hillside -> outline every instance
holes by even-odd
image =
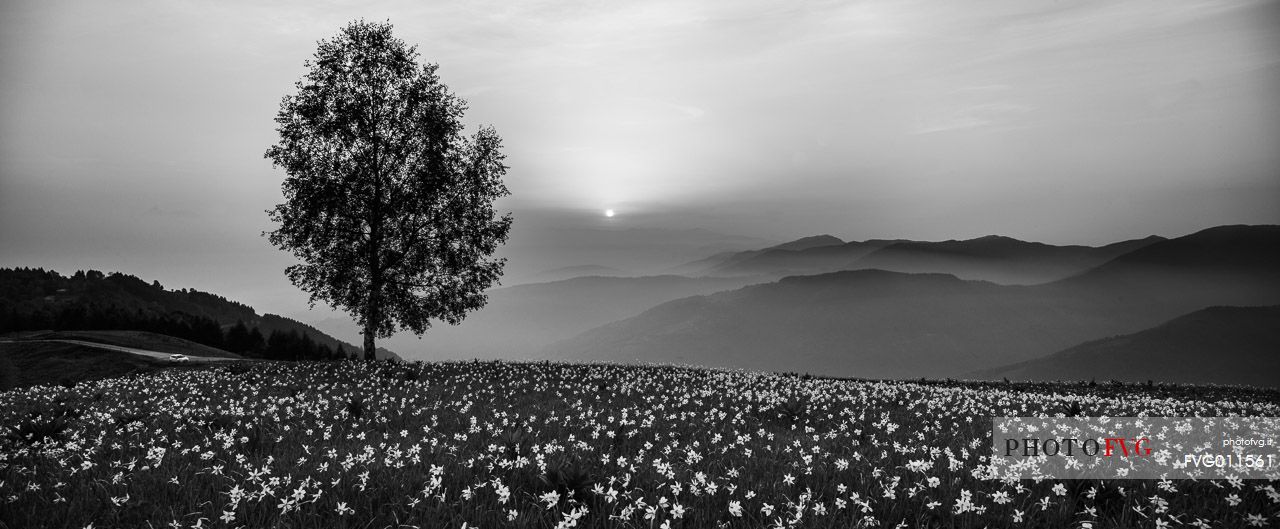
[[[1062,287],[1129,292],[1156,293],[1175,282],[1183,289],[1215,291],[1229,289],[1243,294],[1256,289],[1263,298],[1280,289],[1280,278],[1275,271],[1280,259],[1280,226],[1273,225],[1257,226],[1236,225],[1211,228],[1185,236],[1145,246],[1121,255],[1095,268],[1057,283]],[[1253,306],[1266,303],[1248,303]]]
[[[306,324],[274,314],[259,314],[251,307],[213,294],[190,289],[167,289],[158,282],[148,283],[139,278],[121,273],[104,274],[98,271],[80,271],[70,276],[40,269],[0,269],[0,333],[31,330],[126,330],[145,331],[177,337],[220,348],[228,332],[241,321],[249,332],[255,330],[263,347],[274,333],[280,342],[297,342],[300,347],[324,348],[330,351],[359,351],[359,347],[338,340]],[[398,358],[389,351],[379,351],[382,358]]]
[[[189,368],[192,366],[175,366],[166,361],[128,353],[105,350],[75,344],[35,342],[0,342],[0,392],[39,385],[74,384],[87,381],[118,377],[173,367]]]
[[[1280,226],[1220,226],[1150,245],[1120,256],[1082,274],[1042,286],[1045,291],[1080,297],[1120,318],[1128,321],[1126,333],[1137,332],[1190,312],[1213,306],[1265,306],[1280,303]]]
[[[1150,380],[1187,383],[1239,384],[1280,388],[1280,306],[1264,307],[1211,307],[1182,316],[1141,332],[1091,341],[1042,358],[974,373],[976,379],[1041,380],[1116,380],[1134,382]]]
[[[1267,305],[1280,303],[1280,259],[1274,249],[1280,233],[1272,226],[1258,226],[1217,229],[1151,244],[1071,279],[1037,286],[1006,286],[936,274],[909,274],[870,270],[797,277],[716,294],[674,300],[629,319],[602,326],[544,349],[550,358],[661,361],[756,369],[795,370],[846,376],[875,377],[949,376],[1042,357],[1088,340],[1140,331],[1182,314],[1215,305]],[[1177,271],[1156,275],[1155,270]]]

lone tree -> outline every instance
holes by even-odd
[[[456,324],[487,301],[484,291],[499,280],[505,260],[490,257],[507,238],[512,220],[510,214],[497,216],[492,202],[509,194],[501,179],[506,171],[499,135],[488,126],[467,137],[461,120],[467,104],[439,81],[436,64],[419,64],[417,49],[393,37],[390,23],[351,22],[330,40],[321,41],[304,78],[296,83],[297,93],[283,97],[277,117],[279,141],[264,155],[288,174],[282,185],[284,202],[267,212],[279,228],[266,234],[273,245],[292,253],[300,262],[285,270],[293,284],[308,293],[312,306],[319,300],[351,313],[363,329],[365,360],[375,359],[375,336],[384,338],[403,328],[422,335],[434,319]]]

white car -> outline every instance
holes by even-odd
[[[178,363],[185,363],[190,361],[190,358],[188,356],[180,354],[171,354],[168,361]]]

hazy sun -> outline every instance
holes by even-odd
[[[615,213],[613,209],[606,209],[603,214],[607,217],[614,217]]]

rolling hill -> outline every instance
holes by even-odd
[[[1105,295],[1110,291],[1114,297],[1136,294],[1147,296],[1184,298],[1202,292],[1212,296],[1225,290],[1246,297],[1252,292],[1257,294],[1259,302],[1244,305],[1260,305],[1280,288],[1280,277],[1277,273],[1277,265],[1280,261],[1280,225],[1252,226],[1237,225],[1211,228],[1186,236],[1144,246],[1076,276],[1057,282],[1057,286],[1074,289],[1085,289]],[[1164,292],[1171,287],[1177,287],[1177,293]]]
[[[771,370],[795,370],[846,376],[881,377],[950,376],[1041,357],[1091,339],[1140,331],[1177,316],[1212,305],[1267,305],[1280,303],[1280,230],[1273,226],[1235,226],[1210,229],[1175,239],[1156,241],[1074,277],[1038,286],[1009,286],[936,274],[911,274],[874,270],[850,271],[785,279],[732,291],[671,301],[628,319],[599,327],[544,349],[545,356],[558,358],[672,362]]]
[[[191,366],[176,366],[167,361],[123,352],[105,350],[75,344],[52,342],[0,342],[0,391],[5,391],[39,385],[65,384],[70,385],[86,381],[117,377],[169,368],[187,368]]]
[[[981,379],[1042,380],[1117,380],[1129,382],[1152,380],[1169,382],[1229,384],[1280,387],[1280,315],[1280,306],[1263,307],[1210,307],[1171,320],[1156,327],[1135,333],[1092,341],[1034,360],[974,373],[974,377]]]
[[[89,331],[34,331],[14,333],[3,338],[21,341],[44,341],[67,340],[98,343],[107,345],[165,353],[207,357],[239,359],[243,356],[234,353],[175,337],[142,331],[114,331],[93,330]]]
[[[240,322],[266,336],[273,334],[305,336],[314,344],[334,350],[356,351],[361,348],[334,338],[307,324],[275,314],[259,314],[251,307],[213,294],[190,289],[167,289],[158,282],[148,283],[139,278],[121,273],[104,274],[98,271],[81,271],[69,276],[41,269],[0,269],[0,333],[27,330],[139,330],[168,334],[202,343],[215,342],[222,339],[223,333]],[[398,358],[393,352],[379,351],[380,358]]]

